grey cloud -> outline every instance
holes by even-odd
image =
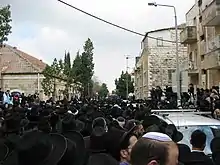
[[[95,48],[96,73],[102,81],[106,81],[112,90],[115,77],[120,74],[121,70],[125,68],[125,55],[129,55],[134,56],[139,55],[140,48],[140,44],[142,37],[126,32],[98,21],[61,4],[55,0],[1,0],[0,5],[11,4],[12,8],[13,24],[14,24],[13,33],[10,38],[14,44],[19,43],[24,47],[30,43],[30,48],[27,48],[28,51],[42,54],[48,61],[55,57],[62,57],[64,49],[69,49],[74,56],[77,50],[82,48],[84,41],[89,37],[93,40]],[[84,0],[76,1],[66,0],[69,2],[89,12],[93,13],[113,22],[137,31],[142,33],[157,28],[169,27],[173,25],[173,12],[169,9],[148,7],[147,4],[150,0],[139,0],[138,2],[126,0],[120,0],[120,2],[115,0],[110,1],[102,0]],[[42,41],[35,35],[40,35],[40,28],[47,27],[64,31],[68,35],[64,38],[58,38],[64,41],[56,41],[49,43],[44,43],[50,41]],[[177,6],[178,15],[178,19],[180,23],[184,21],[186,12],[187,12],[193,3],[192,0],[186,0],[182,1],[178,0],[166,0],[166,4],[173,4]],[[24,25],[26,29],[35,27],[36,34],[32,37],[36,39],[33,41],[31,37],[27,38],[27,42],[15,27],[19,26],[21,29]],[[164,3],[164,0],[158,0],[158,2]],[[28,22],[32,26],[30,27],[26,26]]]

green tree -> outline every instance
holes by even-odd
[[[81,71],[82,65],[82,61],[81,56],[79,52],[80,51],[78,51],[76,56],[74,60],[73,59],[72,70],[72,76],[74,80],[75,83],[83,81],[82,80],[82,69]]]
[[[44,77],[45,77],[42,82],[41,84],[44,91],[44,93],[46,96],[50,96],[52,92],[53,94],[54,90],[54,79],[50,76],[52,75],[50,75],[53,71],[51,67],[52,66],[47,65],[44,70],[43,73]]]
[[[65,88],[64,93],[67,97],[69,97],[68,95],[71,89],[71,85],[73,82],[72,66],[71,65],[70,53],[68,52],[69,53],[65,53],[63,65],[63,73],[66,80]]]
[[[103,83],[102,84],[100,88],[98,94],[99,92],[99,97],[102,98],[106,98],[108,95],[109,91],[107,87],[107,84]]]
[[[11,32],[11,28],[12,28],[10,24],[11,20],[12,22],[11,16],[10,5],[0,8],[0,45],[3,44],[4,41],[8,41],[8,37],[7,37]]]
[[[67,55],[65,52],[64,61],[64,73],[68,78],[70,76],[71,70],[71,63],[70,54],[68,51]]]
[[[55,58],[51,66],[47,65],[44,70],[43,73],[44,77],[45,77],[42,82],[42,87],[44,91],[45,95],[50,96],[52,94],[54,98],[56,94],[56,82],[58,79],[59,78],[63,76],[61,76],[62,72],[62,66],[60,66],[60,65],[56,58]]]
[[[82,85],[83,89],[83,95],[84,97],[89,95],[90,94],[92,81],[91,80],[94,73],[94,69],[93,56],[93,49],[94,49],[92,41],[89,38],[85,43],[84,47],[84,51],[81,56],[81,75],[81,79],[80,81]]]
[[[122,72],[120,78],[119,78],[115,80],[116,90],[116,94],[124,99],[126,99],[127,93],[127,81],[128,83],[128,93],[133,93],[134,91],[134,87],[132,79],[130,74],[126,72],[125,74],[122,70]]]
[[[61,58],[58,63],[61,70],[63,71],[64,67],[63,60]]]

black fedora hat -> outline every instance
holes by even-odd
[[[173,124],[169,124],[165,129],[165,134],[167,134],[173,141],[177,143],[178,142],[180,142],[183,138],[183,134],[177,130],[176,126]]]
[[[75,165],[76,157],[77,150],[76,149],[76,144],[70,140],[69,139],[65,139],[67,140],[67,149],[64,155],[57,165]]]
[[[65,114],[62,120],[62,130],[63,132],[68,131],[75,130],[76,128],[76,123],[75,116],[71,114],[67,113],[68,114]]]
[[[4,124],[5,122],[5,133],[18,133],[20,130],[20,124],[21,120],[20,116],[16,113],[12,112],[8,113],[5,115]]]
[[[102,164],[107,165],[119,165],[119,162],[109,155],[104,153],[99,153],[101,154],[95,154],[89,157],[89,159],[86,165],[104,165]]]
[[[99,153],[106,152],[105,145],[106,136],[107,134],[104,128],[102,127],[97,127],[99,126],[95,127],[94,127],[92,131],[92,134],[91,134],[89,139],[90,143],[89,141],[90,146],[89,147],[89,151],[92,153]]]
[[[85,123],[80,120],[77,119],[75,122],[76,122],[76,126],[75,131],[81,132],[85,127]]]
[[[9,153],[9,149],[4,143],[0,143],[0,162],[3,162],[5,160]]]
[[[120,157],[119,153],[120,153],[121,148],[123,148],[126,142],[126,141],[131,134],[134,134],[135,127],[132,128],[128,131],[127,132],[123,130],[118,129],[118,128],[113,127],[107,132],[106,137],[106,146],[105,146],[107,150],[107,152],[117,160],[119,161]],[[112,145],[113,144],[115,145]]]
[[[85,162],[86,151],[85,144],[83,137],[79,132],[75,131],[67,131],[62,133],[63,135],[64,136],[76,144],[76,152],[77,150],[76,157],[76,161],[75,161],[77,165],[83,165]]]
[[[144,119],[143,123],[142,123],[145,130],[149,127],[149,126],[154,125],[154,124],[159,126],[161,122],[160,123],[160,119],[156,116],[152,115],[150,116],[145,116]]]
[[[67,148],[67,143],[66,138],[61,135],[57,134],[46,134],[42,132],[37,131],[33,131],[25,134],[21,139],[17,145],[16,149],[10,154],[4,163],[4,164],[9,165],[11,164],[16,165],[54,165],[58,163],[61,159],[65,153]]]

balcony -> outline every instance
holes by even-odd
[[[206,54],[210,53],[211,52],[215,51],[215,50],[220,48],[220,35],[217,36],[212,39],[206,41]]]
[[[180,42],[183,44],[191,44],[196,42],[197,40],[197,33],[196,26],[187,26],[180,34]]]
[[[198,70],[197,66],[195,61],[189,61],[188,75],[189,74],[198,74],[199,73]]]
[[[204,60],[202,66],[204,69],[220,69],[220,50],[218,49],[214,51],[209,53],[204,56]]]
[[[203,12],[203,26],[216,26],[220,25],[220,0],[213,0],[213,2],[208,6],[206,8]]]

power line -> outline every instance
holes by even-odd
[[[145,35],[141,33],[131,30],[121,26],[108,21],[103,19],[99,17],[89,13],[70,4],[65,2],[61,0],[57,0],[60,2],[74,9],[83,13],[96,19],[105,23],[121,29],[132,33],[140,36],[144,36],[145,37]],[[145,38],[149,38],[162,41],[166,42],[177,43],[174,41],[166,40],[158,38],[157,38],[150,36],[148,36]]]

